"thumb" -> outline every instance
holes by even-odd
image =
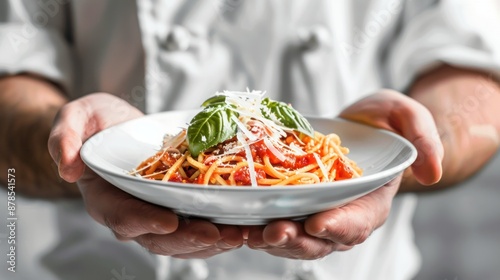
[[[120,98],[104,93],[97,93],[78,99],[63,106],[57,115],[49,137],[48,144],[49,152],[52,158],[58,166],[59,175],[65,180],[69,182],[75,182],[82,176],[85,169],[85,165],[81,159],[79,153],[83,143],[94,134],[106,128],[119,123],[141,116],[141,112]]]

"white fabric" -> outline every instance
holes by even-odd
[[[480,5],[471,0],[449,0],[267,1],[207,1],[151,0],[21,1],[11,0],[0,3],[0,46],[2,53],[0,74],[11,74],[28,71],[46,77],[62,85],[72,99],[98,90],[116,94],[147,113],[173,109],[196,108],[204,98],[221,89],[265,89],[270,97],[291,103],[303,114],[333,116],[343,107],[384,86],[404,91],[419,74],[442,62],[485,69],[498,73],[500,66],[500,38],[497,33],[500,8],[496,0],[482,1]],[[243,249],[211,258],[205,262],[177,260],[163,257],[154,259],[136,244],[119,242],[88,217],[79,202],[58,204],[58,223],[62,242],[44,257],[44,265],[52,271],[55,279],[118,279],[125,274],[142,279],[152,279],[156,265],[157,279],[382,279],[410,279],[418,269],[419,259],[413,240],[410,222],[415,204],[414,196],[405,195],[396,198],[389,220],[363,244],[348,252],[335,253],[319,261],[294,261],[273,257],[260,252]]]

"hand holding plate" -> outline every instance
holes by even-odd
[[[273,222],[264,227],[250,227],[247,244],[251,248],[262,250],[277,256],[298,259],[316,259],[327,255],[334,251],[347,250],[365,241],[371,233],[383,224],[387,218],[390,211],[392,200],[399,188],[402,176],[398,177],[382,187],[341,207],[316,214],[309,217],[304,223],[282,220]],[[412,142],[418,150],[417,160],[412,166],[413,175],[420,183],[430,185],[440,180],[442,173],[441,163],[443,156],[443,147],[438,135],[437,129],[432,116],[427,109],[417,102],[397,92],[387,90],[367,97],[357,102],[343,111],[340,116],[347,119],[396,132]]]
[[[79,155],[81,146],[89,137],[102,130],[116,124],[142,116],[142,113],[121,99],[107,94],[100,93],[90,95],[67,104],[61,110],[49,138],[49,150],[58,167],[60,176],[68,182],[77,182],[88,212],[96,221],[110,228],[119,240],[134,240],[153,253],[187,258],[192,257],[200,258],[207,257],[241,246],[243,240],[239,228],[235,226],[217,226],[209,222],[195,219],[180,221],[175,213],[166,208],[154,205],[138,199],[114,187],[85,166]]]

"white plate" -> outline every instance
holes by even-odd
[[[234,187],[212,186],[155,181],[132,176],[127,173],[141,162],[158,151],[165,133],[178,133],[198,111],[177,111],[150,115],[109,128],[95,135],[84,144],[81,150],[81,156],[86,165],[109,182],[124,191],[142,200],[169,208],[181,215],[205,218],[217,223],[244,225],[265,224],[272,220],[281,218],[300,219],[308,215],[343,205],[378,188],[397,176],[415,160],[417,153],[413,145],[403,138],[390,132],[339,119],[308,118],[315,130],[325,133],[335,132],[341,137],[342,145],[350,149],[349,157],[357,162],[364,171],[363,177],[329,183],[310,185],[271,187]]]

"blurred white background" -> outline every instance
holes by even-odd
[[[489,165],[473,178],[457,187],[438,193],[420,195],[419,204],[414,221],[416,240],[422,255],[423,267],[416,279],[435,280],[500,279],[500,155],[499,152]]]

